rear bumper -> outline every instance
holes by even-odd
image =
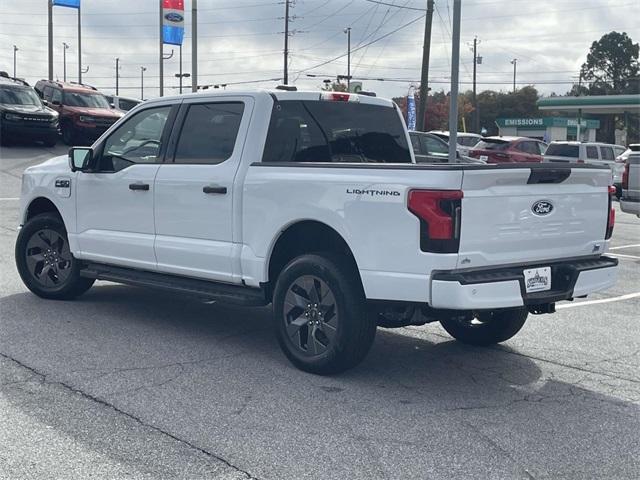
[[[640,199],[633,199],[628,197],[624,197],[625,193],[623,191],[623,195],[620,201],[620,207],[623,212],[638,215],[640,215]]]
[[[430,304],[433,308],[457,310],[477,310],[542,305],[570,299],[606,289],[615,284],[618,260],[607,257],[595,258],[556,262],[545,262],[528,265],[508,266],[482,270],[459,270],[433,273],[431,284],[431,300]],[[551,290],[542,292],[526,293],[523,270],[531,268],[551,266]]]

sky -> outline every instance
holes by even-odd
[[[513,79],[512,59],[517,59],[517,86],[534,85],[543,94],[565,94],[576,80],[592,42],[612,30],[627,32],[635,42],[640,41],[639,0],[509,0],[462,0],[460,87],[463,91],[471,88],[473,64],[472,42],[478,37],[478,55],[482,57],[482,64],[477,66],[478,91],[486,90],[511,91]],[[343,30],[350,26],[352,45],[351,63],[354,80],[363,81],[363,88],[385,97],[405,96],[411,87],[419,84],[427,0],[353,0],[294,0],[292,4],[289,68],[290,82],[302,89],[319,89],[324,80],[347,74],[347,36]],[[199,85],[228,84],[228,89],[241,90],[275,87],[283,76],[284,0],[199,0]],[[141,66],[146,67],[144,97],[149,98],[158,95],[158,40],[159,0],[82,0],[83,46],[83,81],[109,93],[115,92],[115,59],[120,58],[120,95],[140,98],[141,94]],[[13,74],[13,46],[17,45],[17,75],[32,83],[47,76],[47,0],[0,0],[0,69]],[[453,0],[436,0],[431,41],[430,88],[448,91],[451,73],[451,24]],[[54,77],[63,80],[63,42],[67,42],[67,80],[77,81],[77,15],[74,9],[54,7]],[[178,93],[179,49],[165,44],[165,54],[174,56],[165,61],[165,94]],[[185,0],[186,25],[183,49],[183,72],[191,72],[191,0]]]

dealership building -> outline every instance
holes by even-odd
[[[534,118],[498,118],[496,121],[500,136],[520,136],[540,139],[548,142],[555,140],[576,140],[578,133],[578,119],[574,118],[554,117],[542,117]],[[586,119],[582,118],[580,122],[580,136],[583,141],[596,141],[596,132],[600,125],[599,120]]]

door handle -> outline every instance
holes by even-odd
[[[208,194],[223,194],[223,195],[227,193],[227,187],[220,186],[216,185],[210,185],[203,187],[203,193]]]
[[[150,187],[149,184],[138,183],[134,183],[129,185],[129,189],[131,190],[138,191],[148,191]]]

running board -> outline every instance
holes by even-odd
[[[162,273],[152,272],[95,263],[89,263],[79,272],[82,277],[90,278],[143,287],[168,290],[232,304],[250,306],[259,306],[268,305],[263,289],[203,280]]]

